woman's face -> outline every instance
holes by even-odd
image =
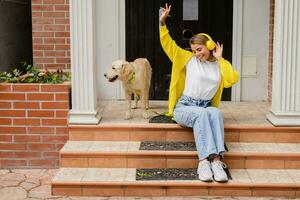
[[[195,44],[191,44],[191,48],[193,53],[195,57],[199,59],[201,61],[207,61],[210,57],[210,52],[206,46],[205,45]]]

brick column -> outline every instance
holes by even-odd
[[[69,0],[32,0],[32,24],[33,46],[33,62],[41,68],[54,69],[70,69],[70,25],[69,18]]]

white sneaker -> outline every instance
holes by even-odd
[[[228,180],[228,178],[226,173],[223,169],[227,167],[225,163],[221,162],[220,160],[216,160],[211,163],[211,169],[213,173],[214,179],[215,181],[220,182],[227,182]]]
[[[211,169],[211,164],[208,160],[204,159],[206,160],[199,161],[198,168],[197,170],[198,176],[200,180],[205,182],[209,182],[213,181],[213,175]]]

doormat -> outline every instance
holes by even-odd
[[[155,168],[145,169],[141,168],[136,170],[136,180],[139,181],[161,180],[199,180],[196,168],[171,168],[161,169]],[[226,174],[227,172],[228,179],[232,180],[232,177],[227,167],[225,170]]]
[[[168,116],[162,115],[157,115],[159,116],[155,116],[149,119],[149,123],[177,123],[172,119],[173,118]]]
[[[147,150],[151,151],[152,150],[171,151],[196,151],[196,149],[195,142],[171,142],[153,141],[143,141],[140,143],[140,147],[139,150]],[[227,145],[225,143],[225,150],[228,151]]]

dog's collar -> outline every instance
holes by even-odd
[[[130,79],[129,78],[128,83],[130,83],[135,80],[135,72],[133,72]]]

